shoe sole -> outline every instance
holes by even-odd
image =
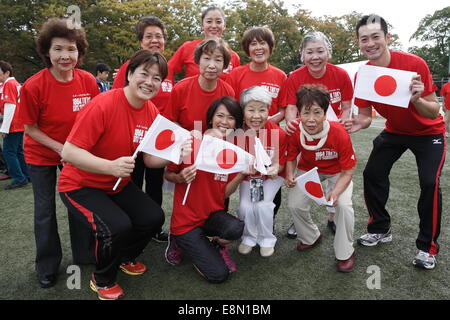
[[[165,259],[167,263],[173,266],[179,265],[182,262],[178,263],[174,263],[170,261],[167,257],[168,254],[167,253],[169,249],[170,245],[170,241],[171,240],[167,241],[167,245],[164,256],[165,256]]]
[[[116,299],[111,299],[105,298],[100,296],[96,287],[92,280],[90,280],[90,286],[91,290],[95,292],[100,300],[106,301],[117,300],[123,297],[125,295],[123,294]]]
[[[357,243],[364,246],[371,247],[378,245],[380,243],[387,243],[392,241],[392,235],[388,236],[390,237],[386,237],[381,239],[376,242],[368,243],[370,242],[363,242],[366,240],[363,240],[357,239]]]
[[[287,238],[292,239],[296,239],[297,238],[297,234],[293,234],[287,233],[286,236]]]
[[[143,274],[148,270],[146,270],[143,272],[130,272],[130,271],[126,269],[121,266],[119,267],[121,271],[128,275],[133,276],[138,276]]]
[[[431,270],[435,268],[436,264],[435,264],[432,266],[428,266],[424,264],[419,262],[419,263],[414,260],[412,261],[414,262],[412,262],[414,266],[420,268],[428,270]]]

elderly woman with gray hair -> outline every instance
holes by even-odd
[[[332,46],[328,37],[321,32],[315,31],[305,35],[299,49],[302,61],[304,65],[291,73],[286,83],[285,101],[286,111],[285,109],[286,131],[289,136],[297,129],[298,125],[295,120],[298,118],[298,111],[296,105],[296,93],[302,85],[321,85],[325,87],[329,93],[330,105],[338,118],[345,120],[351,118],[351,102],[353,95],[353,88],[351,80],[347,72],[343,69],[328,62],[332,55]],[[333,221],[334,217],[334,212],[333,208],[329,208],[330,214],[328,218],[328,228],[335,234],[336,227]],[[290,238],[296,238],[297,236],[293,223],[286,234]]]
[[[283,130],[276,124],[268,120],[269,112],[272,101],[270,93],[261,86],[254,86],[243,91],[240,100],[244,112],[245,150],[255,155],[255,141],[257,136],[260,140],[263,148],[271,158],[271,163],[263,173],[258,172],[245,178],[240,185],[240,203],[238,211],[239,218],[245,222],[242,241],[238,248],[239,253],[246,255],[250,253],[255,245],[259,245],[261,257],[270,257],[274,252],[275,244],[277,240],[273,233],[273,217],[275,205],[273,199],[283,183],[283,178],[279,176],[284,172],[284,166],[286,159],[286,136]]]

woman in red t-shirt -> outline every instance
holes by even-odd
[[[240,239],[244,227],[243,222],[226,212],[224,202],[237,188],[248,172],[228,175],[217,174],[196,170],[195,165],[176,165],[172,164],[167,167],[165,178],[175,184],[173,208],[171,223],[171,231],[166,252],[166,260],[173,265],[181,263],[182,257],[187,257],[194,265],[199,272],[207,281],[216,283],[225,281],[228,277],[229,273],[237,270],[233,261],[229,258],[227,245],[233,240]],[[237,102],[231,97],[222,97],[213,102],[208,110],[206,120],[209,130],[204,134],[210,134],[218,138],[225,139],[232,137],[233,130],[242,126],[243,116],[241,108]],[[185,206],[182,202],[189,184],[191,184]],[[211,242],[207,237],[214,237]],[[193,153],[191,161],[195,158]],[[253,172],[250,168],[248,173]]]
[[[170,68],[176,73],[180,73],[185,66],[184,78],[195,76],[200,72],[198,65],[194,60],[194,52],[196,48],[203,40],[194,40],[192,41],[188,41],[181,45],[168,62]],[[204,10],[201,17],[202,25],[201,24],[204,34],[204,41],[213,38],[221,38],[226,27],[225,16],[222,10],[214,5]],[[231,58],[221,77],[224,81],[232,69],[238,67],[240,64],[240,59],[237,53],[228,48]]]
[[[57,168],[62,166],[61,155],[63,145],[72,127],[79,110],[81,110],[87,102],[98,94],[99,90],[93,75],[75,67],[81,64],[88,48],[85,33],[82,28],[71,28],[70,21],[61,19],[49,19],[41,28],[36,43],[38,52],[47,68],[40,71],[28,79],[21,88],[20,99],[19,116],[25,127],[24,147],[25,157],[32,184],[34,196],[34,207],[36,251],[36,269],[40,286],[44,288],[53,286],[56,282],[59,267],[62,257],[62,253],[56,218],[55,191],[57,176]],[[76,242],[72,242],[73,249]],[[70,221],[72,235],[72,225]]]
[[[353,88],[351,80],[347,72],[343,69],[328,62],[332,54],[332,48],[331,43],[327,36],[321,32],[312,32],[305,35],[300,47],[301,59],[305,65],[292,72],[286,82],[285,92],[285,106],[286,132],[291,135],[296,129],[296,120],[298,116],[298,112],[296,104],[296,94],[301,85],[310,84],[316,84],[326,86],[330,99],[330,104],[337,117],[344,120],[349,119],[351,114],[351,101],[353,97]],[[336,227],[333,221],[334,208],[328,208],[329,212],[328,221],[328,227],[334,234]],[[296,234],[293,224],[286,235],[291,238],[295,238]]]
[[[259,138],[263,147],[271,159],[272,163],[267,169],[267,173],[263,174],[258,172],[246,178],[240,185],[240,191],[239,218],[245,222],[245,226],[241,243],[238,248],[239,253],[246,255],[250,253],[255,245],[260,245],[260,255],[267,258],[274,253],[274,249],[277,239],[273,233],[274,213],[275,204],[273,202],[275,196],[283,183],[283,178],[279,176],[284,170],[286,146],[286,136],[283,130],[276,124],[268,121],[269,110],[272,100],[270,93],[262,87],[255,86],[243,91],[241,98],[241,104],[244,113],[245,147],[249,153],[254,154],[255,137]]]
[[[178,123],[184,128],[188,130],[195,130],[203,132],[207,129],[206,117],[207,111],[212,102],[221,97],[226,96],[234,97],[234,90],[224,81],[219,78],[223,71],[228,65],[230,61],[230,56],[225,41],[221,39],[210,39],[204,41],[196,48],[194,57],[195,63],[199,66],[200,74],[189,78],[184,79],[176,84],[172,92],[170,102],[164,113],[166,117],[173,121]]]
[[[273,66],[269,63],[269,59],[272,54],[275,44],[275,39],[271,30],[265,27],[254,27],[245,31],[241,43],[242,47],[250,59],[250,63],[233,69],[226,81],[231,85],[235,92],[235,97],[239,103],[241,91],[253,86],[262,86],[272,95],[272,103],[269,111],[270,121],[278,124],[284,117],[284,107],[281,100],[282,96],[280,91],[286,80],[286,74],[281,70]]]
[[[141,48],[154,53],[156,52],[163,55],[167,39],[167,31],[164,22],[157,17],[153,16],[148,16],[140,19],[136,26],[136,34]],[[146,168],[143,162],[142,154],[139,154],[136,159],[132,178],[136,185],[142,188],[145,176],[145,192],[155,201],[162,206],[163,196],[164,168]],[[170,96],[174,83],[173,73],[169,66],[168,75],[161,84],[159,91],[151,100],[156,106],[161,114],[163,113],[170,100]],[[129,59],[120,68],[114,80],[113,89],[123,88],[125,84],[126,71],[129,64]],[[152,238],[158,242],[166,242],[168,238],[167,233],[160,230]]]
[[[318,86],[302,86],[297,95],[297,104],[300,116],[301,122],[297,122],[297,130],[288,139],[288,153],[286,165],[286,176],[285,183],[287,187],[291,188],[288,197],[288,206],[293,218],[299,241],[297,247],[299,251],[308,250],[319,244],[323,236],[310,216],[310,199],[296,188],[295,175],[300,175],[316,167],[321,181],[325,181],[327,184],[325,197],[327,201],[333,201],[331,206],[336,208],[336,232],[334,240],[334,249],[337,262],[336,267],[339,272],[349,272],[353,270],[355,262],[355,252],[353,247],[354,213],[352,202],[352,195],[353,185],[352,181],[353,171],[357,161],[355,156],[350,137],[342,125],[336,122],[326,121],[326,112],[330,102],[327,90]],[[296,164],[300,153],[300,158],[297,169]]]
[[[91,289],[98,293],[99,298],[105,300],[114,300],[123,296],[123,291],[116,281],[118,268],[130,275],[141,275],[148,269],[145,265],[136,261],[152,237],[164,222],[164,214],[160,206],[156,203],[131,181],[130,175],[134,168],[135,161],[132,155],[147,131],[158,114],[158,110],[150,100],[157,93],[162,82],[167,74],[167,64],[162,55],[145,50],[139,50],[131,59],[127,71],[126,86],[122,89],[110,90],[97,97],[81,112],[64,146],[62,157],[67,163],[61,173],[58,188],[63,202],[74,216],[92,229],[96,235],[96,265],[90,284]],[[163,167],[169,162],[157,157],[144,154],[144,163],[150,167]],[[190,153],[192,140],[188,140],[183,146],[181,154]],[[123,178],[116,191],[112,191],[117,178]]]

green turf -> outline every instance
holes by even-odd
[[[164,259],[165,244],[151,242],[140,259],[149,267],[149,272],[139,277],[131,277],[120,273],[118,280],[126,293],[126,299],[274,299],[443,299],[450,299],[449,229],[448,210],[450,206],[450,170],[447,163],[444,167],[441,179],[443,197],[443,210],[440,243],[441,249],[436,270],[425,271],[413,267],[411,263],[415,253],[415,241],[418,231],[418,217],[416,206],[419,194],[418,179],[414,157],[408,150],[394,167],[391,174],[391,190],[388,208],[392,216],[393,242],[371,248],[356,246],[357,264],[353,273],[345,274],[336,272],[332,243],[333,236],[326,229],[326,210],[313,205],[313,217],[325,235],[322,243],[312,251],[301,253],[295,250],[296,240],[287,239],[284,235],[292,220],[285,207],[287,192],[283,192],[283,203],[276,219],[276,235],[278,239],[275,254],[269,258],[261,258],[257,249],[248,256],[240,256],[236,250],[238,243],[232,244],[231,255],[239,269],[227,282],[217,285],[206,283],[187,261],[176,267],[167,264]],[[57,285],[49,289],[42,289],[38,286],[34,270],[33,200],[31,185],[19,190],[3,191],[4,186],[10,181],[1,181],[0,186],[0,240],[1,246],[0,299],[96,299],[96,295],[89,290],[88,283],[93,266],[81,266],[81,289],[68,290],[66,283],[68,276],[65,269],[72,264],[66,212],[58,197],[58,220],[64,255]],[[381,129],[373,127],[351,136],[359,160],[354,177],[355,238],[366,232],[367,213],[362,198],[362,171],[372,147],[371,141]],[[368,289],[366,283],[371,274],[367,273],[368,266],[379,266],[381,277],[381,289]],[[168,230],[172,197],[171,192],[166,192],[163,207],[166,213],[165,230]],[[234,193],[231,204],[233,211],[237,206],[238,196]],[[377,119],[373,125],[383,127],[382,119]]]

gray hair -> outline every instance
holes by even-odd
[[[328,58],[331,58],[332,54],[332,46],[330,41],[328,37],[323,33],[319,31],[315,31],[307,34],[305,36],[302,41],[299,49],[301,57],[301,61],[304,62],[304,54],[303,52],[307,44],[308,43],[312,41],[323,41],[323,42],[328,53]]]
[[[240,99],[241,106],[244,110],[244,108],[249,102],[254,101],[260,102],[265,104],[270,107],[272,103],[272,98],[270,94],[264,87],[260,86],[254,86],[247,89],[241,92]]]

